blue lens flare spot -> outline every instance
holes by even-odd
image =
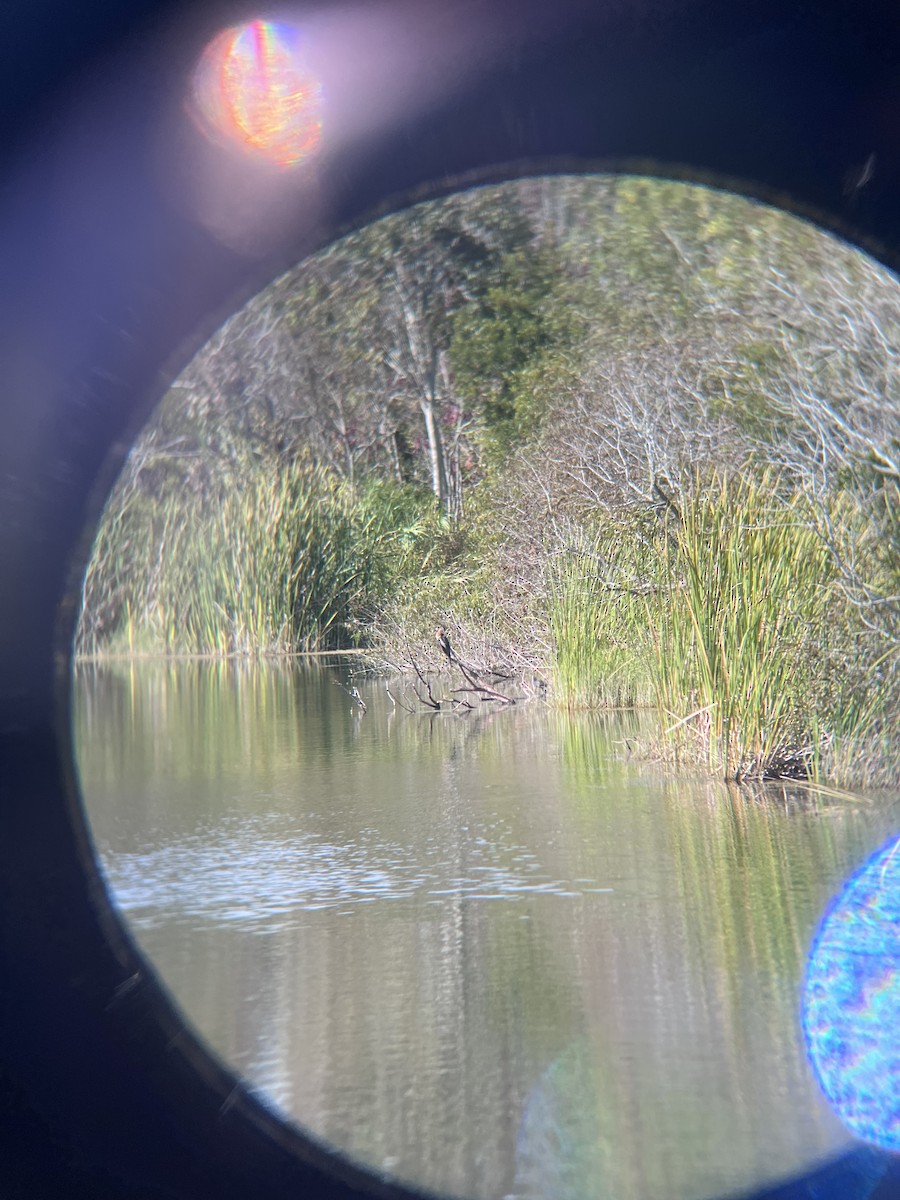
[[[259,20],[221,32],[206,48],[193,75],[190,110],[199,127],[213,140],[230,144],[282,168],[293,168],[310,158],[320,146],[322,134],[322,90],[319,81],[307,65],[304,43],[299,31],[291,25]]]
[[[802,1015],[807,1051],[821,1087],[840,1119],[856,1136],[893,1152],[900,1152],[900,838],[881,848],[854,874],[824,916],[813,943],[807,965]]]

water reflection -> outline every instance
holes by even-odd
[[[298,911],[343,910],[358,904],[414,899],[420,904],[441,904],[444,898],[508,901],[539,894],[568,897],[609,893],[614,889],[592,886],[593,881],[551,879],[533,854],[523,847],[498,847],[482,837],[473,838],[465,876],[448,875],[441,863],[414,860],[409,847],[380,841],[371,831],[363,831],[358,841],[339,844],[314,836],[297,835],[287,846],[281,836],[267,836],[264,819],[248,825],[230,820],[214,833],[140,853],[122,854],[109,862],[111,886],[119,905],[145,927],[165,919],[165,913],[177,911],[182,918],[235,922],[247,928],[274,928],[272,918]]]
[[[810,953],[805,982],[803,1019],[809,1054],[824,1092],[847,1127],[857,1136],[894,1152],[900,1151],[900,894],[900,839],[891,839],[854,874],[824,916]]]
[[[668,1127],[644,1129],[644,1137],[650,1145],[655,1137],[667,1142],[690,1131],[694,1137],[685,1137],[682,1159],[673,1158],[662,1171],[657,1155],[645,1154],[640,1160],[622,1152],[623,1141],[633,1140],[629,1124],[641,1116],[635,1106],[618,1107],[602,1084],[610,1064],[597,1062],[596,1044],[586,1039],[573,1043],[553,1062],[535,1086],[526,1106],[516,1147],[515,1200],[610,1200],[625,1196],[663,1197],[691,1195],[711,1200],[722,1193],[702,1189],[721,1183],[713,1170],[708,1183],[701,1183],[703,1164],[693,1160],[697,1145],[733,1145],[740,1159],[747,1153],[745,1141],[735,1137],[734,1112],[714,1089],[697,1088],[693,1127],[678,1112],[683,1095],[672,1095]],[[861,1146],[803,1176],[753,1194],[760,1200],[868,1200],[885,1177],[887,1166],[883,1153]]]
[[[368,708],[364,716],[339,686],[347,671],[194,666],[81,671],[75,693],[79,767],[98,850],[116,900],[183,1011],[209,1044],[279,1110],[368,1165],[432,1189],[490,1200],[508,1197],[710,1198],[781,1180],[837,1154],[849,1137],[820,1095],[804,1052],[797,1002],[806,954],[822,908],[848,870],[886,837],[889,816],[877,805],[800,793],[746,792],[659,774],[628,760],[633,719],[573,720],[535,704],[477,719],[393,712],[380,681],[357,681]]]

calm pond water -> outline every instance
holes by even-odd
[[[97,850],[115,901],[179,1005],[207,1043],[283,1114],[381,1172],[464,1197],[631,1200],[709,1198],[783,1178],[845,1146],[848,1138],[821,1098],[805,1059],[798,1021],[799,987],[811,938],[826,904],[851,870],[894,830],[895,813],[882,804],[774,789],[766,796],[668,776],[628,760],[624,742],[634,718],[572,719],[538,704],[462,716],[393,711],[380,680],[356,681],[369,709],[363,716],[336,682],[347,680],[347,666],[281,668],[197,664],[142,664],[75,671],[74,714],[79,769]]]

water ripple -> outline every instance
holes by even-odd
[[[288,838],[239,829],[190,838],[140,853],[102,854],[102,860],[114,902],[138,924],[147,927],[172,918],[200,918],[273,932],[279,917],[338,908],[344,913],[374,901],[400,901],[415,898],[435,905],[455,898],[470,901],[516,901],[533,894],[578,897],[612,891],[595,880],[560,880],[547,873],[534,856],[480,839],[467,848],[465,871],[448,870],[446,862],[422,862],[412,849],[384,842],[364,833],[357,842],[338,843],[306,833]]]

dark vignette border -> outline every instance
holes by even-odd
[[[722,4],[712,0],[556,0],[556,19],[538,41],[523,36],[542,8],[535,0],[429,0],[460,23],[487,8],[509,39],[491,74],[429,113],[410,111],[402,127],[329,165],[329,211],[314,230],[299,231],[255,264],[224,249],[164,204],[149,168],[150,129],[168,102],[168,84],[188,65],[207,32],[250,13],[239,4],[194,7],[176,42],[167,32],[172,0],[128,0],[72,6],[64,0],[13,0],[0,17],[0,380],[0,1192],[4,1197],[129,1198],[398,1196],[409,1193],[352,1167],[268,1114],[192,1037],[109,907],[83,822],[69,743],[67,651],[91,529],[131,439],[165,386],[210,331],[245,298],[299,257],[388,208],[462,184],[538,170],[632,169],[726,185],[810,217],[868,249],[889,266],[900,267],[900,10],[886,0]],[[841,1197],[867,1151],[859,1151],[765,1195]],[[60,202],[59,181],[74,166],[97,184],[82,200],[97,207],[85,217]],[[900,1195],[900,1166],[892,1159],[875,1197]],[[875,174],[864,189],[847,188],[847,179],[874,154]],[[91,292],[79,284],[88,263]]]

